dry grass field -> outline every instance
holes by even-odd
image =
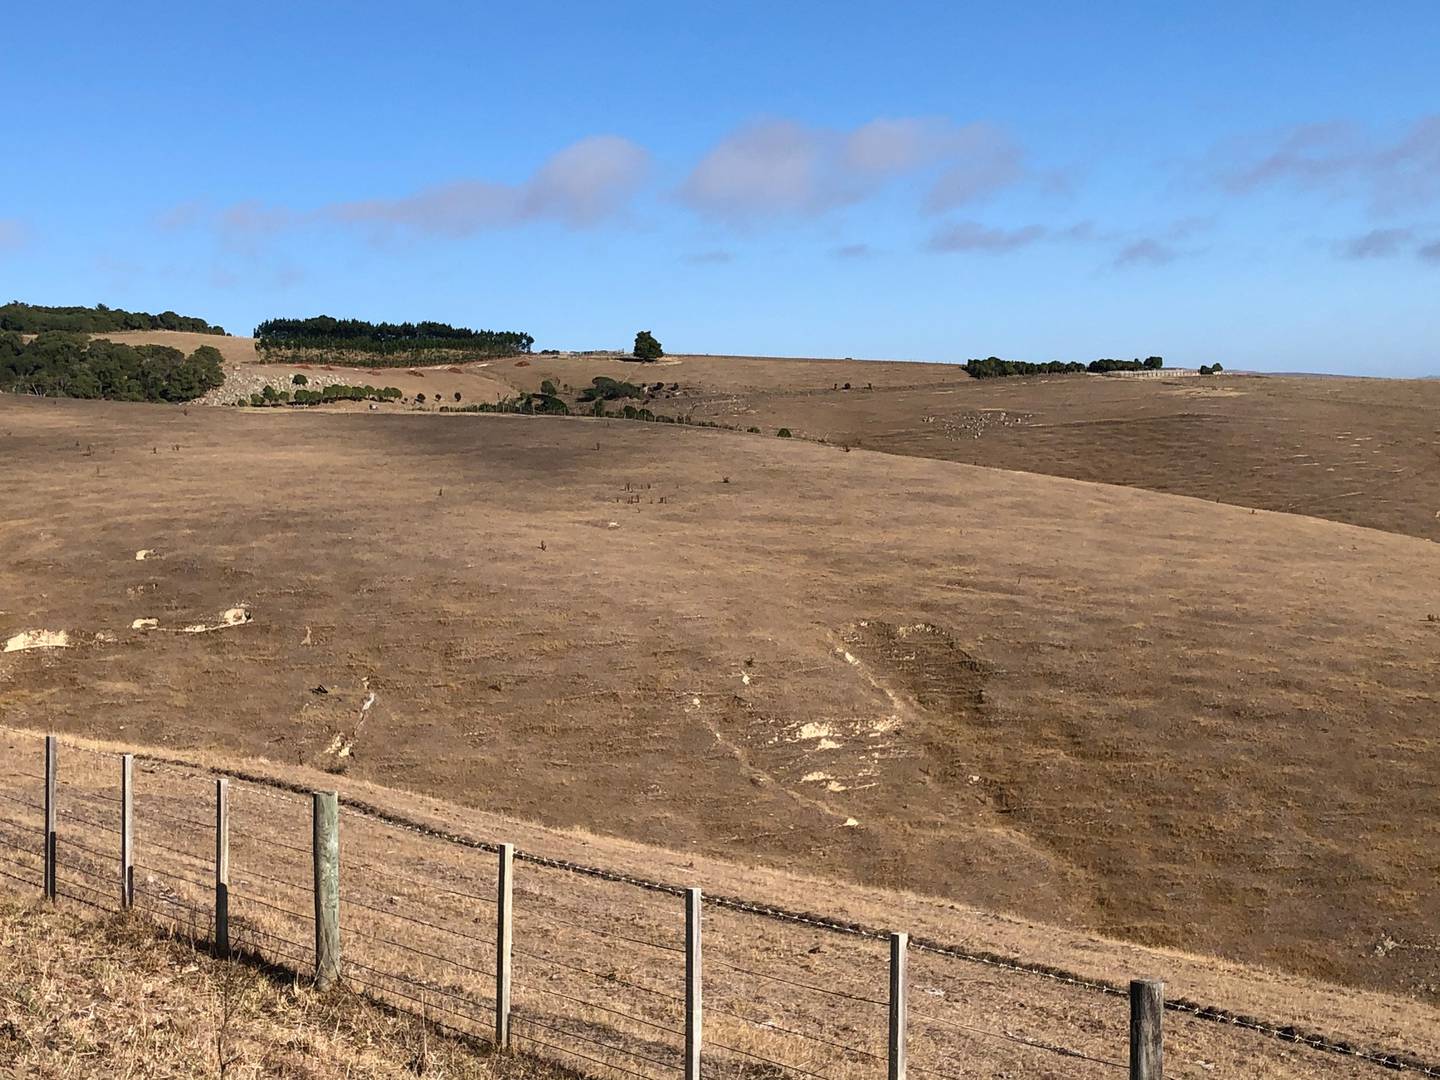
[[[488,1038],[493,990],[496,856],[460,842],[514,842],[514,1027],[518,1048],[593,1072],[598,1064],[647,1080],[679,1075],[683,903],[680,897],[575,872],[554,859],[704,890],[705,1074],[729,1080],[792,1073],[836,1080],[875,1080],[884,1075],[886,944],[738,909],[725,896],[912,932],[909,1055],[913,1075],[941,1080],[974,1076],[1097,1080],[1124,1070],[1127,1014],[1124,997],[1097,991],[1096,979],[1115,985],[1139,973],[1164,975],[1168,997],[1217,1004],[1267,1025],[1320,1033],[1358,1049],[1405,1050],[1425,1061],[1440,1058],[1440,1016],[1432,1005],[1209,958],[1117,942],[931,898],[528,823],[314,769],[207,753],[144,754],[135,763],[136,915],[203,945],[209,934],[211,840],[205,817],[213,798],[212,764],[248,778],[231,780],[231,940],[250,957],[273,965],[268,986],[242,971],[238,983],[215,986],[216,971],[191,954],[172,989],[149,951],[134,958],[145,922],[101,921],[102,948],[58,946],[63,963],[42,964],[48,945],[76,924],[11,906],[0,909],[0,936],[10,932],[4,961],[24,991],[7,1001],[32,1053],[45,1015],[64,1017],[49,1060],[84,1047],[100,1025],[133,1018],[129,1037],[106,1044],[111,1063],[152,1037],[165,1052],[213,1031],[227,1001],[236,1002],[250,1060],[295,1061],[332,1051],[347,1062],[360,1042],[370,1063],[425,1045],[415,1028],[354,1014],[344,994],[332,1010],[302,988],[309,970],[307,789],[337,787],[341,797],[342,927],[345,988],[428,1015],[432,1026]],[[59,910],[116,907],[114,805],[118,745],[66,738],[58,753]],[[1296,1044],[1247,1028],[1170,1010],[1165,1019],[1168,1075],[1364,1079],[1384,1071],[1376,1061]],[[7,891],[34,894],[40,877],[33,814],[41,740],[31,733],[0,729],[0,871]],[[920,941],[981,948],[1002,964],[959,959]],[[1005,967],[1005,957],[1071,971],[1074,982]],[[271,1044],[271,1029],[288,1018],[300,1029],[283,1058]],[[438,1045],[428,1075],[472,1075]],[[312,1036],[329,1012],[337,1022],[329,1037]],[[156,1023],[171,1007],[183,1013],[169,1029]]]
[[[459,389],[467,402],[496,400],[517,391],[536,391],[544,379],[581,388],[597,375],[632,381],[679,383],[680,391],[653,404],[655,411],[765,430],[788,427],[798,436],[854,447],[1134,487],[1250,507],[1310,516],[1440,541],[1440,381],[1238,375],[1145,380],[1080,375],[972,381],[957,365],[881,361],[677,355],[653,364],[627,363],[615,357],[539,354],[446,368],[369,371],[362,380],[400,386],[408,396],[439,390],[448,402]],[[251,338],[211,339],[234,366],[257,363]],[[166,342],[189,351],[206,336],[152,332],[110,336],[122,340]],[[238,381],[256,377],[253,369],[239,367]],[[361,369],[336,368],[340,380]],[[288,378],[290,369],[261,365]]]
[[[0,398],[0,447],[11,483],[0,538],[0,641],[31,631],[64,632],[70,647],[0,653],[0,712],[8,723],[174,747],[203,747],[374,779],[503,815],[928,894],[1145,944],[1177,947],[1430,1000],[1436,993],[1436,716],[1440,629],[1440,547],[1417,538],[1141,491],[736,433],[610,421],[493,416],[329,415]],[[378,701],[361,723],[367,680]]]
[[[0,1073],[6,1076],[104,1080],[120,1077],[213,1078],[281,1078],[285,1080],[373,1080],[430,1075],[457,1080],[562,1080],[575,1074],[526,1056],[489,1055],[422,1023],[347,994],[319,995],[277,971],[218,963],[179,938],[158,940],[150,924],[116,915],[95,917],[72,905],[58,908],[0,893]]]

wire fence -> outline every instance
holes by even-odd
[[[342,981],[349,989],[467,1036],[508,1041],[579,1071],[656,1080],[692,1076],[697,1046],[707,1075],[762,1080],[896,1080],[896,1064],[924,1080],[954,1080],[979,1075],[1102,1077],[1136,1073],[1129,1049],[1134,1019],[1127,991],[1119,986],[923,938],[910,943],[897,984],[893,935],[871,928],[728,897],[704,896],[703,948],[687,931],[685,889],[526,852],[512,853],[520,867],[502,884],[500,846],[453,837],[354,804],[340,812],[339,926],[343,937]],[[53,874],[55,898],[112,911],[128,907],[200,946],[214,945],[222,917],[231,951],[305,975],[319,962],[318,879],[311,801],[297,793],[179,763],[135,758],[130,788],[121,787],[121,756],[55,742],[53,778],[47,779],[45,747],[37,737],[0,764],[0,887],[17,892],[46,890]],[[1361,1066],[1440,1077],[1440,1068],[1413,1055],[1378,1051],[1187,1001],[1170,1001],[1164,1049],[1203,1061],[1220,1034],[1252,1040],[1232,1050],[1235,1061],[1260,1059],[1274,1042]],[[218,826],[217,778],[228,783],[228,827]],[[228,871],[221,889],[220,846],[223,833]]]

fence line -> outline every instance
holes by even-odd
[[[149,914],[211,942],[217,955],[278,955],[300,967],[312,956],[317,989],[343,979],[382,999],[397,997],[486,1029],[490,1022],[473,1013],[493,1014],[493,1029],[485,1032],[502,1049],[517,1039],[648,1080],[647,1064],[699,1080],[701,1069],[738,1074],[733,1055],[816,1080],[851,1080],[859,1058],[885,1063],[886,1080],[907,1080],[907,1070],[945,1080],[952,1055],[912,1062],[917,1033],[939,1026],[1106,1068],[1127,1070],[1132,1080],[1158,1080],[1163,1074],[1162,1016],[1166,1010],[1397,1071],[1440,1077],[1440,1066],[1406,1053],[1374,1050],[1184,999],[1165,1000],[1161,982],[1138,979],[1126,987],[1045,965],[729,896],[706,894],[645,878],[454,835],[357,801],[341,808],[335,793],[311,792],[309,848],[265,837],[266,873],[233,864],[231,780],[301,794],[302,788],[232,769],[211,769],[163,757],[72,748],[121,765],[117,796],[59,779],[59,739],[46,736],[43,776],[19,770],[0,777],[43,785],[43,802],[34,802],[0,790],[0,799],[44,815],[39,853],[26,848],[22,823],[1,815],[0,845],[39,860],[38,866],[4,856],[6,880],[40,885],[46,898],[128,909],[142,899]],[[702,998],[701,913],[730,911],[888,945],[888,995],[872,997],[707,956],[710,965],[780,986],[811,991],[837,1002],[886,1009],[886,1044],[883,1054],[734,1009]],[[670,993],[605,970],[513,944],[513,861],[683,900],[684,948],[539,912],[541,918],[570,930],[683,957],[684,994]],[[1129,1063],[1054,1041],[908,1009],[907,959],[912,951],[1045,979],[1112,998],[1129,997]],[[339,852],[341,820],[413,832],[428,841],[497,855],[496,891],[490,896],[443,886]],[[136,804],[132,764],[135,759],[213,776],[213,821],[206,825],[179,811]],[[428,903],[425,918],[392,909],[400,895],[376,902],[355,899],[341,888],[341,866],[363,870],[358,886],[382,894],[370,874],[391,880]],[[494,906],[493,938],[445,924],[430,915],[437,895]],[[152,816],[214,837],[211,858],[133,833],[136,819]],[[742,1033],[753,1029],[803,1040],[810,1057],[787,1063]],[[396,940],[364,921],[399,920],[449,943],[427,948]],[[312,893],[314,914],[306,915],[248,887],[256,882]],[[70,822],[118,839],[118,853],[103,852],[59,833]],[[604,1004],[552,984],[573,972],[612,989]],[[579,1006],[556,1017],[511,1000],[516,990]],[[310,885],[281,877],[284,851],[309,859]],[[534,1039],[515,1024],[586,1043],[588,1054]],[[87,799],[113,804],[115,826],[77,814],[67,804],[98,810]],[[148,848],[186,860],[182,872],[135,859]],[[348,926],[344,938],[364,943],[356,956],[342,954],[341,918],[359,909],[362,925]],[[683,1007],[683,1027],[675,1028],[643,1014],[664,1005]],[[640,1013],[617,1007],[618,989],[646,994]],[[299,810],[301,800],[251,786],[245,790]],[[387,970],[367,947],[399,954],[400,970]],[[494,970],[472,962],[476,946],[494,950]],[[545,965],[548,974],[524,966],[517,984],[512,956]],[[348,974],[350,968],[407,988],[402,991]],[[683,1039],[684,1049],[654,1042],[653,1032]],[[680,1054],[679,1064],[654,1057],[650,1047]],[[822,1045],[848,1056],[817,1062]],[[594,1052],[623,1055],[632,1066],[596,1058]],[[447,986],[432,977],[438,964],[454,978]],[[114,861],[113,875],[85,863]],[[306,929],[314,932],[313,950],[301,945]],[[251,903],[264,910],[262,919],[246,914]],[[616,1021],[653,1033],[621,1030]],[[429,1000],[428,995],[444,996],[449,1007]],[[769,1008],[795,1008],[792,999]],[[730,1019],[746,1027],[724,1028]],[[627,1045],[601,1040],[602,1033]]]

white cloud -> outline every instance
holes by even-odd
[[[878,118],[846,132],[809,127],[787,120],[766,120],[744,127],[721,140],[697,165],[679,189],[682,201],[705,216],[733,219],[751,219],[787,214],[814,214],[867,197],[888,181],[927,170],[938,170],[924,206],[935,213],[981,198],[1020,181],[1025,175],[1022,148],[1001,131],[987,124],[958,125],[944,118]]]

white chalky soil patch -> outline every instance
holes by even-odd
[[[69,648],[72,644],[68,633],[64,631],[32,630],[19,633],[6,640],[3,650],[4,653],[46,648]]]

